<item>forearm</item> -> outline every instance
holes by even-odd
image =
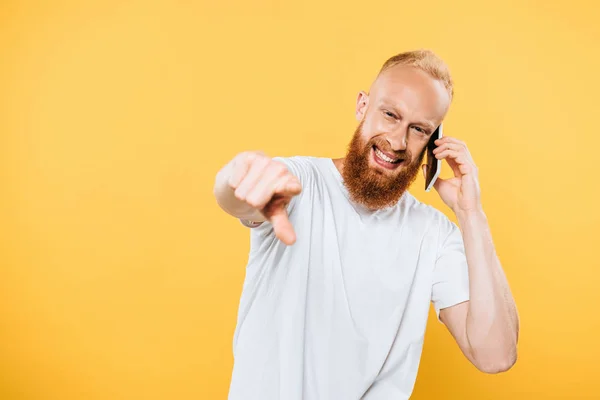
[[[469,280],[470,298],[465,331],[473,359],[490,370],[505,369],[495,364],[512,364],[516,358],[516,347],[518,332],[518,317],[515,304],[506,278],[495,250],[487,219],[485,213],[481,210],[476,212],[457,214],[463,237],[469,271]]]
[[[230,162],[221,169],[217,174],[213,190],[218,205],[226,212],[236,218],[241,219],[245,219],[259,222],[265,220],[264,216],[254,208],[247,203],[236,198],[234,190],[228,183],[232,173],[232,163]]]

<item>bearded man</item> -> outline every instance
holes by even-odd
[[[453,95],[453,83],[446,64],[429,50],[400,53],[385,62],[368,93],[361,91],[357,97],[356,116],[359,123],[343,159],[298,156],[272,158],[260,152],[244,152],[234,157],[217,175],[213,192],[221,208],[250,228],[251,245],[234,338],[234,366],[229,393],[229,400],[374,399],[408,399],[413,389],[421,355],[430,301],[440,321],[447,327],[465,356],[481,371],[492,374],[508,370],[516,362],[519,315],[496,252],[481,202],[477,168],[464,142],[447,136],[435,141],[435,157],[448,163],[455,177],[437,180],[434,186],[444,203],[454,212],[459,225],[450,221],[442,212],[420,202],[407,191],[419,172],[428,143],[448,112]]]

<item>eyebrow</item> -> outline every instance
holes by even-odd
[[[395,112],[401,115],[403,115],[403,114],[399,109],[390,99],[384,98],[383,98],[381,102],[381,104],[385,104],[390,106]],[[424,126],[431,130],[432,133],[436,128],[434,124],[431,122],[426,120],[424,121],[416,122],[416,124]]]

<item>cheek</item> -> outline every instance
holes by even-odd
[[[425,144],[421,142],[417,143],[409,144],[408,149],[410,152],[411,156],[411,160],[412,162],[416,162],[423,155],[424,157],[424,153],[426,150],[426,143]]]
[[[392,131],[393,131],[394,127],[389,121],[381,120],[382,119],[377,119],[372,122],[371,127],[371,132],[378,134],[385,133]]]
[[[363,140],[364,139],[365,143],[368,142],[374,138],[379,137],[386,134],[387,131],[386,131],[385,127],[378,123],[374,123],[367,125],[366,123],[364,127],[363,126],[362,135]]]
[[[379,133],[389,130],[389,123],[377,112],[374,113],[369,113],[364,120],[363,125],[363,130],[369,133],[371,137]]]
[[[365,144],[369,142],[371,139],[377,135],[372,129],[372,127],[371,127],[366,124],[362,127],[360,134],[361,141]]]

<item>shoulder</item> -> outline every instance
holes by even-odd
[[[410,215],[415,222],[429,225],[433,229],[437,229],[442,239],[452,233],[456,229],[458,229],[457,225],[449,219],[449,217],[441,211],[431,206],[420,201],[407,191],[404,195],[402,203],[406,209],[408,215]]]
[[[279,156],[277,157],[273,157],[273,160],[281,162],[286,165],[286,166],[290,172],[300,179],[301,183],[307,183],[312,180],[317,176],[321,174],[325,158],[314,157],[310,156],[291,156],[285,157]]]
[[[295,155],[297,156],[276,156],[272,159],[283,163],[287,166],[294,168],[314,168],[320,159],[320,158],[316,157]]]

